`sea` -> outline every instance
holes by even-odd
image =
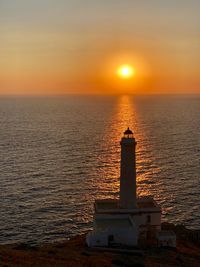
[[[114,198],[119,198],[120,142],[123,133],[128,127],[132,130],[137,141],[136,157],[137,161],[137,196],[143,196],[152,195],[162,208],[162,220],[168,222],[184,225],[192,229],[198,229],[200,224],[200,95],[153,95],[131,96],[127,95],[113,96],[80,96],[0,96],[0,244],[17,243],[23,243],[38,244],[64,241],[76,235],[85,233],[91,229],[94,210],[93,206],[95,199]]]

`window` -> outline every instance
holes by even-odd
[[[147,223],[151,223],[151,215],[147,215]]]
[[[109,235],[108,237],[108,241],[109,243],[114,241],[114,236],[113,235]]]

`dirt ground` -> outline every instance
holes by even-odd
[[[152,248],[144,251],[144,255],[137,256],[132,254],[107,252],[103,251],[94,251],[87,248],[85,244],[85,235],[78,236],[64,243],[48,244],[38,247],[32,247],[24,244],[14,245],[4,245],[0,246],[0,267],[33,266],[43,267],[52,266],[86,267],[98,267],[115,266],[140,267],[144,266],[149,267],[166,267],[171,266],[200,267],[200,246],[189,241],[183,240],[178,240],[176,249],[164,248],[160,249],[156,248]]]

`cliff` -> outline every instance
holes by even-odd
[[[99,251],[88,249],[85,244],[85,235],[75,237],[68,241],[63,243],[47,244],[39,247],[39,246],[32,247],[26,244],[6,245],[0,246],[0,267],[33,266],[43,267],[50,266],[59,266],[80,267],[84,266],[91,267],[117,266],[136,267],[143,267],[141,266],[152,267],[185,266],[186,267],[199,266],[200,260],[200,230],[191,230],[187,229],[183,226],[175,226],[172,224],[165,224],[161,225],[163,229],[170,229],[175,231],[177,235],[177,249],[167,248],[158,249],[156,248],[146,249],[142,255],[137,255],[139,254]]]

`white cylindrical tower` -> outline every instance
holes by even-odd
[[[136,208],[136,158],[135,154],[136,142],[132,131],[128,128],[124,133],[124,135],[121,140],[120,145],[121,143],[121,160],[120,181],[120,207],[126,209],[132,209]]]

